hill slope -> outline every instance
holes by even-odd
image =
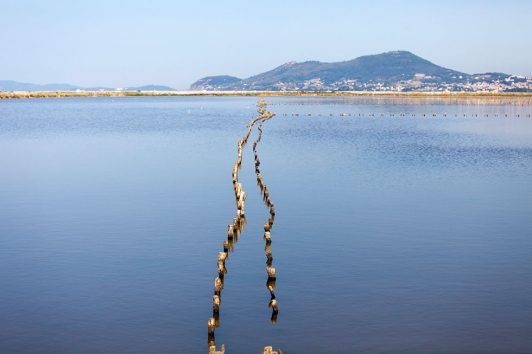
[[[0,91],[64,91],[75,90],[79,88],[79,87],[67,84],[54,84],[40,85],[28,83],[22,83],[14,81],[8,80],[0,80]]]
[[[28,83],[24,83],[8,80],[0,80],[0,91],[70,91],[74,91],[78,89],[88,91],[97,91],[101,90],[108,91],[114,91],[114,88],[104,87],[93,87],[87,88],[66,84],[51,84],[41,85]],[[176,91],[173,88],[161,85],[145,85],[147,86],[123,88],[125,90],[134,91],[138,90],[143,91]]]
[[[316,61],[310,61],[301,63],[291,62],[282,65],[270,71],[244,79],[228,76],[213,76],[200,79],[191,85],[190,90],[267,90],[292,91],[297,90],[320,91],[431,91],[439,90],[460,91],[470,91],[481,90],[475,84],[481,82],[498,83],[502,82],[500,89],[502,91],[510,87],[503,82],[511,76],[504,74],[492,74],[470,75],[436,65],[407,51],[394,51],[380,54],[364,56],[348,61],[333,63],[324,63]]]

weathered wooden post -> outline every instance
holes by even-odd
[[[262,354],[282,354],[281,350],[279,348],[277,351],[273,351],[273,347],[272,346],[268,346],[263,349]]]
[[[265,231],[263,236],[263,240],[266,241],[267,244],[270,244],[271,242],[271,238],[270,231]]]
[[[228,254],[228,253],[229,251],[229,242],[228,240],[224,240],[223,242],[223,246],[224,252]],[[228,256],[227,254],[227,259],[228,257]]]
[[[268,267],[266,268],[268,275],[268,279],[272,279],[270,280],[276,279],[276,270],[277,269]]]
[[[267,261],[266,263],[268,267],[271,267],[272,265],[273,258],[272,253],[273,252],[270,251],[266,252]]]
[[[225,348],[224,344],[222,344],[219,352],[218,350],[217,352],[216,347],[217,346],[213,345],[209,346],[209,354],[225,354]]]
[[[208,334],[213,335],[214,335],[215,327],[215,319],[213,318],[209,318],[208,323]]]
[[[214,313],[218,313],[219,312],[220,304],[221,304],[220,297],[219,295],[213,295],[213,311]]]
[[[220,296],[223,289],[223,281],[221,278],[217,277],[214,281],[214,295],[216,295]]]
[[[278,312],[277,302],[276,299],[271,299],[269,304],[269,308],[271,308],[274,310],[272,311]]]

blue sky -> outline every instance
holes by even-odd
[[[532,0],[492,0],[425,0],[279,1],[275,0],[263,1],[175,1],[158,0],[146,1],[78,0],[18,1],[0,0],[0,80],[11,80],[41,84],[50,83],[68,83],[76,85],[121,87],[160,84],[183,90],[200,77],[215,75],[230,75],[243,78],[272,69],[286,62],[314,60],[329,62],[348,60],[361,56],[395,50],[407,50],[439,65],[468,73],[493,71],[532,76]]]

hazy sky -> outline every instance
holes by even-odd
[[[245,78],[274,68],[286,62],[314,60],[329,62],[349,60],[359,56],[397,50],[407,50],[441,66],[468,73],[492,71],[532,76],[532,1],[526,0],[332,0],[278,1],[228,0],[204,1],[154,0],[148,1],[8,0],[0,0],[0,80],[11,80],[41,84],[52,83],[68,83],[76,85],[121,87],[160,84],[186,90],[196,79],[212,75],[229,75]]]

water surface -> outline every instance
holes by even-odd
[[[269,217],[256,185],[251,144],[246,145],[240,179],[248,196],[246,203],[247,226],[229,257],[216,342],[232,353],[258,353],[268,344],[287,353],[314,352],[349,353],[526,353],[532,351],[532,124],[530,102],[509,100],[423,100],[352,98],[268,98],[269,109],[278,115],[264,124],[259,150],[262,174],[276,208],[272,248],[277,275],[278,323],[271,325],[261,224]],[[212,297],[217,257],[235,212],[231,173],[239,141],[255,113],[256,98],[120,97],[0,101],[0,352],[4,353],[207,353],[207,320],[212,314]]]

